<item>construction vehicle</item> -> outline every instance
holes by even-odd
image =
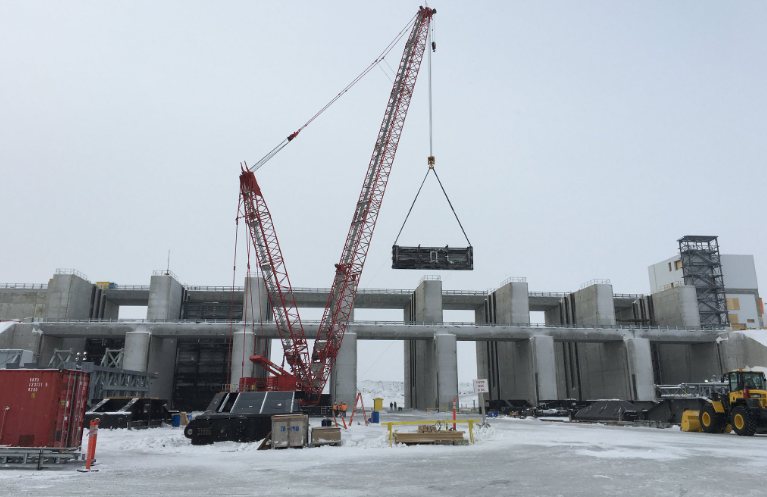
[[[684,411],[682,418],[682,431],[702,431],[708,433],[721,433],[733,430],[740,436],[752,436],[757,433],[767,433],[767,379],[762,371],[739,370],[731,371],[722,376],[720,388],[712,389],[710,394],[699,411],[691,410]]]

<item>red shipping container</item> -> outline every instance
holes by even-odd
[[[0,369],[0,445],[20,447],[79,448],[81,444],[83,422],[88,396],[89,373],[73,370],[37,369]]]

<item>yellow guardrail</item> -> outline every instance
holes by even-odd
[[[444,425],[468,423],[470,443],[475,443],[473,435],[473,427],[475,423],[480,423],[480,420],[427,420],[425,421],[407,421],[387,422],[379,423],[388,427],[390,446],[392,446],[392,427],[395,425],[414,425],[437,424],[446,424]]]

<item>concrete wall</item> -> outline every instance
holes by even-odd
[[[716,343],[702,344],[675,344],[653,343],[654,355],[653,359],[655,370],[660,374],[656,381],[661,384],[673,385],[681,383],[702,382],[719,376],[722,371]]]
[[[179,319],[181,314],[181,306],[183,295],[183,286],[170,275],[151,276],[147,314],[147,319],[152,320],[172,320]]]
[[[0,349],[21,349],[31,351],[34,357],[34,362],[39,362],[40,351],[40,347],[42,340],[42,332],[32,324],[22,323],[0,323]]]
[[[71,274],[55,274],[49,283],[47,292],[46,307],[46,319],[90,319],[92,297],[94,290],[94,285],[79,276]]]
[[[743,368],[758,367],[767,369],[767,331],[760,330],[756,331],[747,331],[748,335],[738,332],[732,332],[724,334],[718,343],[723,372]]]
[[[615,325],[616,321],[615,314],[612,285],[608,284],[596,284],[574,292],[575,314],[575,323],[581,325]]]
[[[152,381],[149,393],[149,397],[156,397],[162,399],[171,399],[173,394],[173,388],[175,373],[175,367],[177,348],[177,339],[152,337],[150,346],[147,372],[157,373],[157,377]]]
[[[21,320],[27,318],[44,318],[46,314],[47,290],[43,289],[8,289],[0,288],[0,320]]]
[[[627,361],[624,342],[611,342],[602,344],[596,343],[577,343],[580,374],[582,400],[603,399],[607,398],[630,399],[631,394]]]
[[[651,295],[653,305],[654,321],[657,326],[700,327],[700,317],[695,286],[686,286],[673,287]]]

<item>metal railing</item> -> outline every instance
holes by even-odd
[[[236,292],[244,292],[244,286],[234,286],[236,287],[228,286],[186,286],[186,291],[201,291],[228,292],[232,292],[233,290]]]
[[[116,284],[111,288],[104,289],[107,291],[149,291],[150,287],[149,285],[120,285]]]
[[[0,283],[0,288],[11,289],[47,289],[49,284],[23,283]]]
[[[175,273],[169,270],[153,270],[152,272],[152,276],[170,276],[177,281],[179,281],[179,279]]]
[[[75,269],[74,269],[59,268],[55,270],[55,274],[68,275],[74,275],[79,277],[87,281],[89,281],[89,280],[88,276],[83,273],[82,273]]]
[[[727,383],[713,382],[706,382],[704,383],[684,383],[677,385],[655,385],[656,395],[660,398],[711,398],[714,393],[722,395],[726,395],[729,391]]]
[[[543,297],[562,298],[570,294],[567,292],[528,292],[528,297]]]
[[[611,284],[611,283],[610,279],[592,279],[580,285],[580,289],[583,289],[596,284]]]
[[[685,286],[685,285],[684,281],[675,281],[677,282],[672,282],[668,284],[664,285],[656,292],[655,293],[661,292],[669,289],[681,286]]]
[[[426,281],[441,281],[441,276],[437,275],[425,275],[420,278],[419,283]]]
[[[501,287],[509,283],[516,282],[522,283],[523,282],[527,282],[526,277],[508,277],[500,283]]]
[[[627,299],[636,300],[641,298],[645,296],[641,294],[624,294],[616,293],[618,294],[613,294],[613,298],[618,299]]]
[[[507,327],[547,329],[566,329],[596,330],[600,329],[617,330],[675,330],[717,332],[723,331],[727,328],[708,328],[685,326],[652,326],[640,324],[592,325],[553,324],[537,323],[486,323],[464,322],[446,322],[438,323],[428,322],[377,320],[350,321],[349,324],[356,325],[388,326],[393,325],[439,327],[475,327],[479,328],[494,327]],[[35,319],[36,323],[66,323],[70,324],[85,323],[155,323],[188,324],[193,323],[202,324],[231,323],[230,319],[189,319],[183,320],[161,319],[81,319],[77,320],[67,319]],[[322,320],[302,320],[303,324],[319,325]],[[243,320],[233,321],[242,325]],[[273,320],[264,324],[273,325]]]

